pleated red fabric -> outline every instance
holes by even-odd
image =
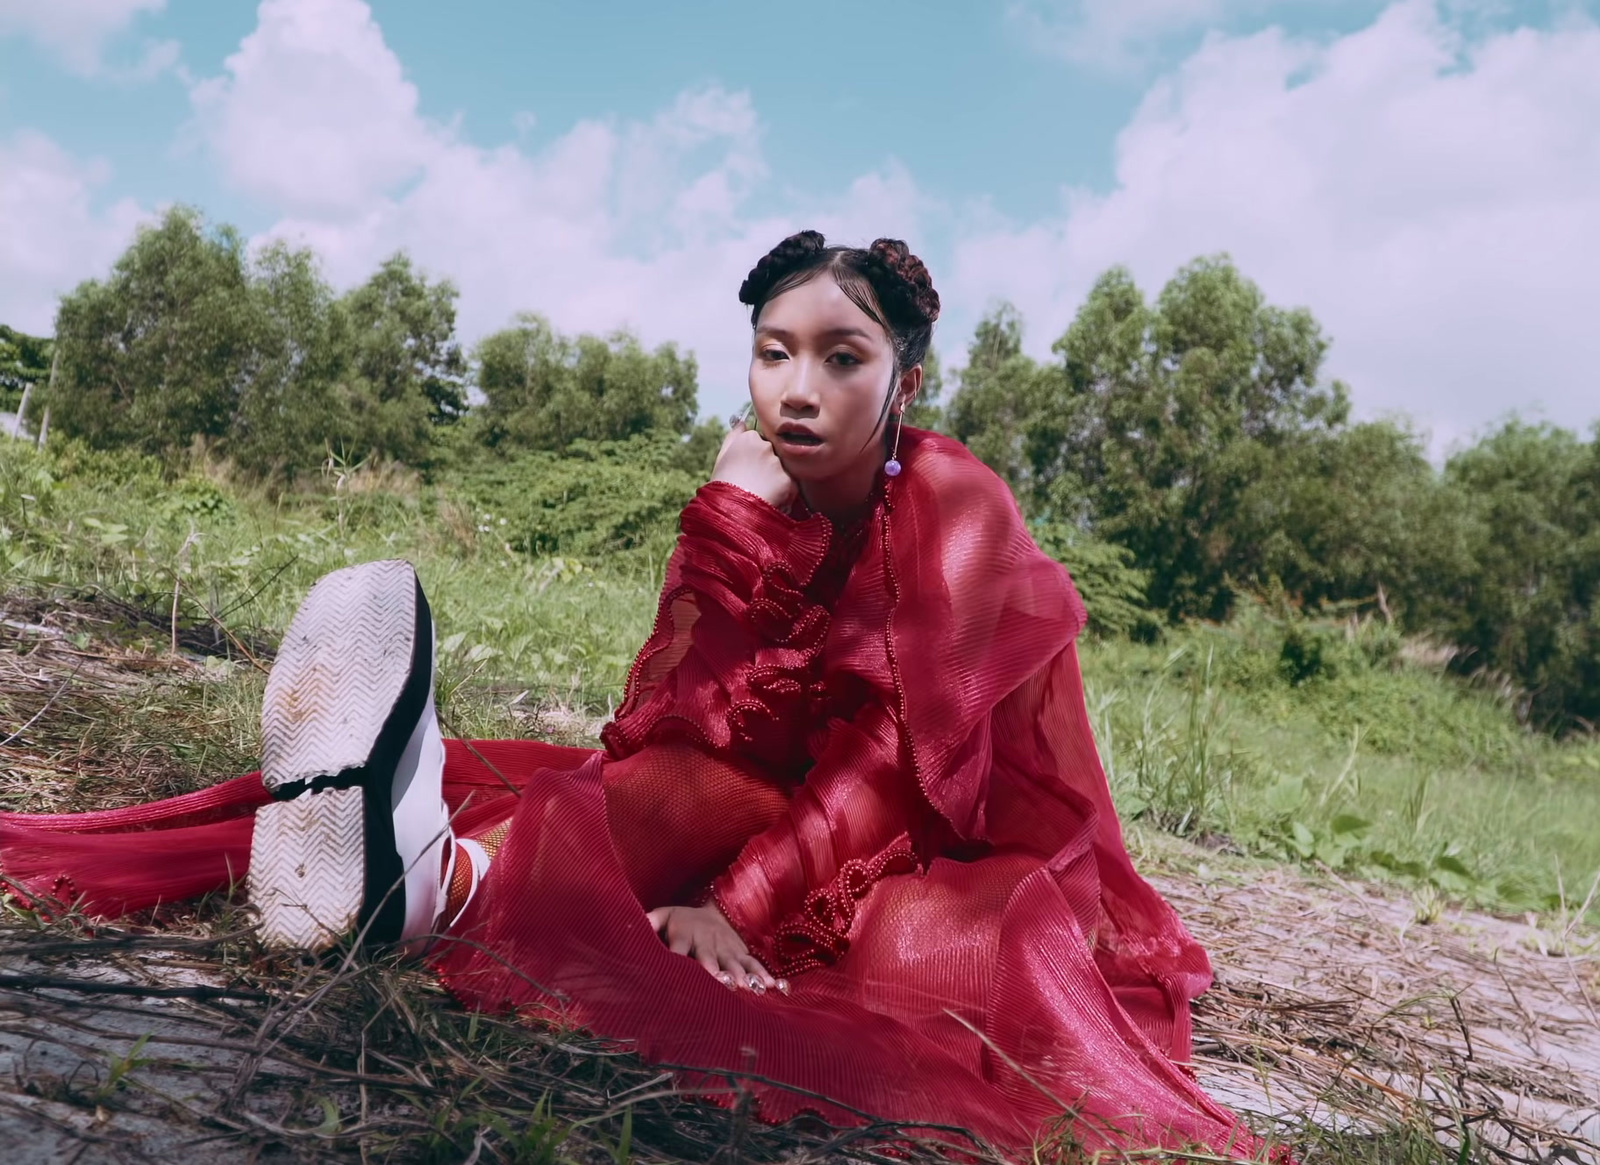
[[[1008,489],[957,441],[906,428],[900,477],[880,480],[865,517],[846,530],[799,506],[787,514],[731,485],[708,483],[686,507],[653,632],[637,656],[622,704],[595,751],[519,741],[448,743],[445,788],[459,835],[497,828],[505,837],[471,906],[429,957],[462,1003],[570,1023],[630,1044],[698,1090],[722,1084],[719,1069],[752,1073],[759,1116],[776,1122],[808,1110],[841,1124],[870,1118],[966,1127],[997,1144],[1023,1150],[1070,1112],[1072,1134],[1089,1147],[1194,1147],[1248,1158],[1264,1149],[1189,1073],[1190,1002],[1211,983],[1207,956],[1129,860],[1090,730],[1075,645],[1086,615],[1066,571],[1035,548]],[[248,863],[249,815],[265,798],[256,775],[150,807],[70,817],[0,816],[0,870],[35,893],[78,896],[96,911],[120,913],[226,886]],[[714,901],[769,969],[792,980],[792,994],[734,992],[662,944],[644,917],[647,908]]]

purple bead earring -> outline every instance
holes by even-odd
[[[898,476],[902,470],[902,466],[897,457],[901,429],[903,428],[903,413],[896,413],[896,434],[890,459],[884,464],[884,471],[885,475],[892,478]]]

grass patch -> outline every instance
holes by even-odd
[[[174,481],[145,459],[64,450],[44,455],[0,442],[0,733],[0,807],[34,812],[107,807],[183,792],[254,767],[260,690],[277,635],[314,579],[348,562],[395,556],[415,561],[434,604],[440,633],[439,696],[450,731],[588,743],[619,697],[627,666],[651,624],[662,561],[654,544],[594,561],[520,551],[477,496],[387,471],[332,472],[313,490],[276,497],[241,489],[202,468]],[[0,997],[22,1033],[73,1030],[90,1073],[24,1072],[27,1100],[73,1112],[158,1115],[193,1140],[308,1159],[534,1161],[923,1161],[994,1158],[981,1145],[880,1126],[843,1131],[800,1123],[775,1130],[751,1123],[734,1073],[722,1108],[682,1096],[629,1053],[582,1037],[459,1012],[424,972],[379,958],[294,964],[262,954],[233,905],[219,900],[164,915],[160,931],[13,912],[0,923],[7,955]],[[1254,609],[1226,627],[1190,627],[1155,645],[1093,639],[1082,650],[1093,719],[1135,852],[1167,869],[1270,862],[1400,882],[1415,896],[1419,917],[1460,901],[1541,915],[1546,932],[1570,938],[1595,909],[1586,892],[1600,864],[1600,748],[1590,739],[1558,743],[1519,727],[1510,697],[1445,675],[1424,645],[1394,641],[1382,625],[1310,622]],[[1507,1160],[1502,1148],[1451,1132],[1450,1115],[1474,1111],[1446,1089],[1423,1107],[1380,1112],[1359,1129],[1299,1128],[1308,1162],[1401,1162]],[[150,1028],[113,1007],[158,997],[175,982],[192,985],[181,1022]],[[1260,1013],[1217,996],[1229,1047],[1252,1048]],[[1294,1046],[1323,1050],[1342,1039],[1336,1023],[1294,1034]],[[1086,1160],[1070,1143],[1040,1147],[1040,1162]],[[1262,1070],[1281,1073],[1296,1058],[1286,1051]],[[105,981],[134,988],[108,997]]]
[[[1226,627],[1197,626],[1154,646],[1102,640],[1085,648],[1084,661],[1091,713],[1119,807],[1127,817],[1207,844],[1402,883],[1493,910],[1594,914],[1593,890],[1600,865],[1600,742],[1588,737],[1559,742],[1520,726],[1506,696],[1443,673],[1432,663],[1411,661],[1380,624],[1310,625],[1339,655],[1300,675],[1287,648],[1307,625],[1253,610]]]
[[[1253,853],[1401,881],[1498,910],[1560,911],[1584,902],[1600,861],[1600,743],[1593,737],[1558,743],[1517,723],[1514,694],[1444,674],[1446,654],[1372,621],[1316,621],[1255,606],[1225,626],[1195,625],[1151,645],[1107,638],[1086,643],[1083,658],[1094,719],[1119,806],[1130,819]],[[203,468],[173,481],[153,459],[68,449],[43,456],[20,445],[0,449],[0,586],[32,597],[34,613],[75,597],[117,601],[147,618],[140,628],[150,645],[211,653],[252,670],[316,577],[346,563],[396,555],[414,561],[434,604],[440,632],[440,702],[453,727],[470,734],[531,735],[543,732],[580,740],[614,708],[634,652],[649,630],[664,556],[654,541],[597,559],[530,555],[472,484],[425,486],[406,472],[330,467],[317,488],[277,497],[242,490]],[[193,740],[168,739],[161,748],[222,775],[252,754],[254,688],[244,679],[207,692],[215,713]],[[108,714],[94,721],[113,737],[128,727]],[[506,504],[502,471],[494,505]]]

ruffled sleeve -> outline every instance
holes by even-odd
[[[600,736],[611,759],[622,759],[657,741],[688,740],[710,751],[746,758],[779,777],[799,778],[810,763],[804,745],[809,728],[827,700],[817,667],[829,624],[829,611],[805,593],[829,549],[833,529],[822,515],[793,519],[759,497],[729,483],[711,482],[700,488],[680,517],[681,537],[669,564],[654,629],[635,661],[621,707]]]
[[[773,973],[788,975],[834,961],[847,950],[858,905],[882,877],[916,870],[932,815],[917,788],[895,716],[881,702],[868,703],[851,721],[833,721],[816,764],[790,802],[788,813],[771,827],[750,840],[727,871],[713,882],[712,898],[751,949]]]

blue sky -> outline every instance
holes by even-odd
[[[140,221],[179,200],[259,237],[287,237],[316,247],[335,282],[352,283],[398,247],[460,284],[462,332],[470,339],[532,309],[571,329],[630,326],[650,341],[677,339],[701,356],[703,403],[721,412],[739,396],[745,335],[733,294],[743,270],[783,232],[811,224],[850,239],[902,234],[927,258],[948,305],[937,344],[954,365],[979,314],[1002,297],[1023,309],[1032,350],[1044,356],[1097,274],[1127,264],[1150,294],[1193,256],[1226,249],[1275,301],[1310,306],[1334,339],[1329,371],[1348,380],[1363,414],[1404,411],[1446,444],[1517,408],[1576,427],[1600,415],[1592,320],[1600,290],[1600,3],[1398,0],[1026,0],[1010,3],[821,0],[799,7],[703,2],[428,4],[406,0],[270,0],[260,5],[186,0],[0,0],[0,320],[44,330],[60,292],[104,271]]]

